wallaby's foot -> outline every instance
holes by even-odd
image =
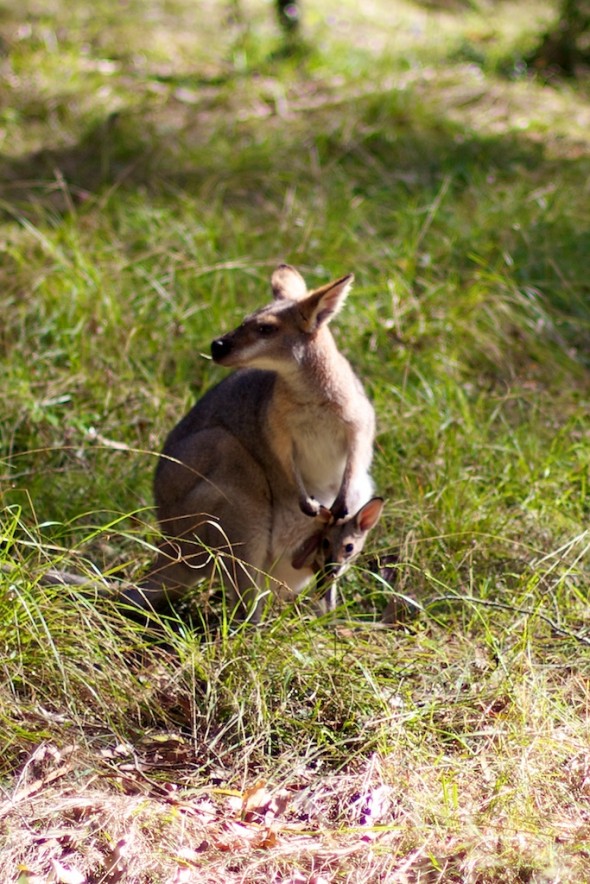
[[[153,588],[140,585],[129,585],[119,594],[119,601],[127,605],[131,608],[136,608],[145,611],[154,611],[158,609],[166,599],[166,595],[161,587]]]
[[[316,517],[320,513],[321,505],[319,502],[312,498],[307,496],[299,498],[299,505],[302,512],[306,515],[312,517]]]

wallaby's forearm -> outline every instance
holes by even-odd
[[[346,518],[351,508],[356,508],[361,500],[366,498],[373,488],[373,484],[369,472],[372,456],[374,432],[374,413],[367,400],[365,420],[361,423],[356,421],[349,426],[348,437],[348,453],[339,490],[330,508],[335,520]]]

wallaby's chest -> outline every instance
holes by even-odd
[[[339,490],[347,458],[347,443],[345,425],[324,409],[318,409],[318,413],[314,418],[303,421],[295,421],[291,428],[293,441],[293,449],[296,466],[303,480],[307,492],[321,502],[329,506]]]

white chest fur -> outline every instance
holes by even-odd
[[[341,485],[347,457],[347,442],[344,428],[339,422],[326,420],[324,415],[323,421],[298,427],[293,436],[295,462],[308,494],[327,506],[331,505]]]

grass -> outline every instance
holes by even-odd
[[[588,79],[548,85],[528,75],[521,62],[553,13],[550,3],[337,4],[305,5],[305,52],[283,54],[269,7],[251,0],[231,15],[221,3],[24,3],[0,16],[0,249],[0,350],[2,359],[0,612],[1,880],[171,881],[589,881],[588,824],[588,436],[590,293],[587,272],[590,164]],[[283,259],[300,267],[312,285],[353,270],[357,283],[334,331],[374,399],[379,423],[374,475],[388,507],[363,559],[343,587],[346,604],[336,621],[314,620],[294,609],[271,610],[259,629],[230,627],[218,595],[202,594],[144,628],[92,593],[47,586],[42,577],[52,567],[133,579],[148,565],[156,541],[150,478],[165,435],[191,402],[224,372],[204,359],[210,340],[266,300],[271,269]],[[394,555],[386,580],[371,569],[372,558]],[[379,622],[385,607],[398,622],[388,629]]]

